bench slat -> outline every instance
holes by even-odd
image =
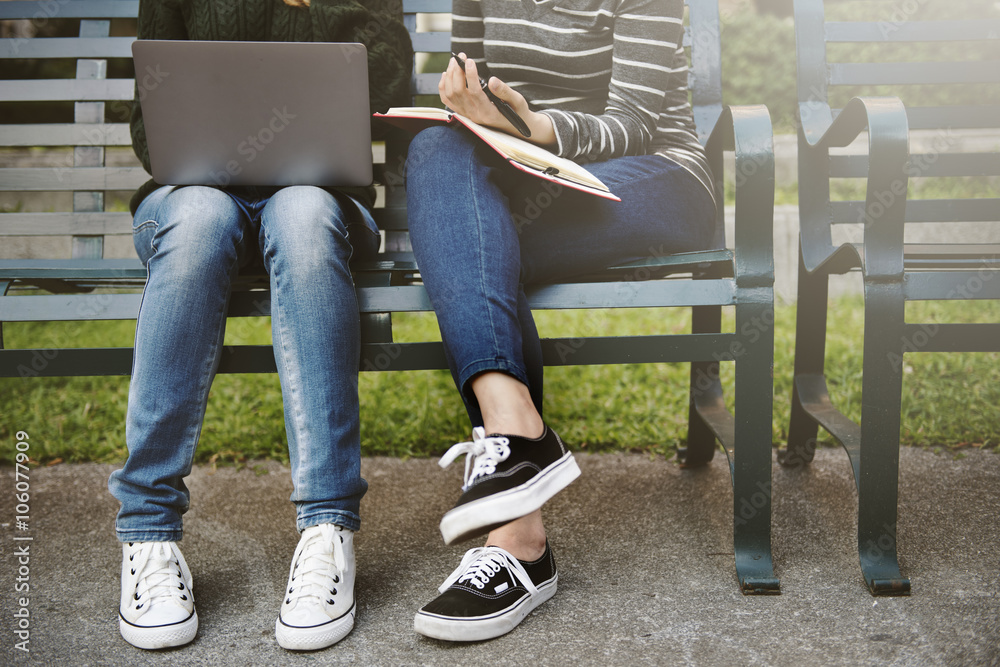
[[[828,65],[828,80],[831,85],[876,85],[951,84],[1000,83],[1000,61],[967,61],[961,62],[851,63],[832,63]]]
[[[904,335],[906,340],[917,340],[924,344],[912,346],[915,352],[1000,352],[1000,324],[992,323],[945,323],[932,325],[916,324],[908,324],[904,326]],[[928,330],[933,331],[933,335],[928,335]],[[995,290],[994,296],[988,298],[997,298]]]
[[[0,99],[11,102],[36,101],[112,101],[116,100],[131,101],[134,96],[134,81],[130,79],[54,79],[50,80],[10,80],[0,81]]]
[[[0,171],[3,176],[0,182],[0,191],[88,191],[135,190],[149,179],[149,175],[140,167],[65,167],[63,168],[11,168]]]
[[[91,58],[97,59],[114,58],[131,58],[131,44],[135,41],[135,37],[103,37],[99,38],[69,37],[65,38],[12,38],[0,39],[0,59]]]
[[[403,12],[407,14],[418,13],[443,13],[450,14],[451,10],[451,0],[403,0]]]
[[[642,307],[680,307],[700,305],[735,305],[736,290],[734,280],[710,280],[685,281],[680,289],[670,289],[669,282],[648,281],[549,285],[531,290],[527,294],[529,305],[534,309],[633,308]],[[0,321],[13,322],[37,321],[126,320],[136,318],[142,294],[58,294],[52,295],[11,296],[0,298]],[[424,286],[360,287],[357,291],[360,312],[427,312],[433,310]],[[265,315],[269,313],[269,307],[261,306],[256,314]]]
[[[438,52],[450,53],[450,32],[428,32],[416,32],[411,34],[411,39],[414,51],[419,52],[440,53]]]
[[[61,0],[50,2],[11,0],[0,3],[0,20],[15,19],[34,19],[38,20],[62,18],[136,18],[138,11],[139,2],[135,0]]]
[[[909,177],[945,177],[991,175],[1000,175],[1000,153],[949,153],[923,154],[911,153],[910,158],[911,169]],[[868,156],[864,155],[830,156],[830,176],[836,178],[865,178],[868,172]]]
[[[1000,105],[983,105],[966,107],[951,106],[937,107],[907,107],[907,114],[910,130],[937,129],[945,127],[953,129],[974,129],[995,128],[1000,117]]]
[[[886,21],[872,22],[827,22],[825,28],[827,42],[896,42],[941,41],[997,40],[1000,33],[1000,21],[984,19],[930,22],[913,21],[907,22]]]
[[[0,236],[122,235],[132,235],[132,215],[127,212],[102,212],[84,213],[63,212],[65,213],[12,213],[0,214]]]
[[[438,95],[438,83],[441,77],[440,73],[424,73],[415,75],[415,86],[414,95]]]
[[[0,125],[0,145],[12,147],[17,146],[131,146],[131,138],[129,126],[125,123],[107,124],[54,124]]]
[[[548,366],[713,361],[719,349],[724,349],[734,341],[733,334],[697,334],[685,337],[669,335],[588,338],[583,346],[578,338],[546,338],[541,341],[543,363]],[[72,375],[102,376],[130,374],[134,350],[127,348],[73,348],[54,351],[42,349],[0,350],[0,377],[54,377]],[[446,360],[441,342],[416,342],[412,343],[363,343],[361,347],[361,371],[377,371],[434,370],[446,367]],[[272,373],[276,371],[273,349],[270,345],[249,345],[245,346],[223,346],[218,373]]]
[[[910,200],[906,201],[906,221],[916,223],[939,222],[988,222],[997,221],[1000,216],[1000,199],[995,198],[987,199],[956,199]],[[830,203],[832,220],[834,224],[856,223],[864,220],[864,201],[836,201]]]
[[[978,269],[974,271],[940,271],[907,273],[904,277],[904,295],[909,300],[933,300],[1000,299],[1000,274],[995,267],[991,272],[986,269]]]

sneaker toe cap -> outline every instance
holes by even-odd
[[[134,608],[128,610],[132,613],[122,613],[123,617],[134,625],[142,627],[154,627],[163,626],[185,622],[191,617],[194,611],[193,606],[187,607],[178,604],[162,603],[154,606],[148,610],[139,609],[138,613]]]

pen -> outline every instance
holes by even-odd
[[[480,77],[479,80],[482,90],[505,118],[525,137],[531,137],[531,132],[527,125],[508,104],[489,90],[487,82]],[[451,54],[464,72],[466,64],[465,60],[455,53]]]

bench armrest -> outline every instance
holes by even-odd
[[[809,164],[818,160],[826,160],[829,148],[847,146],[867,129],[869,162],[864,215],[858,222],[864,223],[864,266],[868,276],[901,277],[903,269],[903,233],[908,175],[908,122],[904,104],[897,97],[856,97],[851,100],[823,133],[817,136],[800,132],[800,159]],[[809,195],[800,193],[800,233],[803,261],[809,271],[828,260],[837,250],[832,243],[829,206],[810,205]]]
[[[725,106],[706,144],[706,152],[717,183],[724,183],[723,153],[727,151],[735,151],[735,231],[733,243],[737,285],[744,287],[773,287],[774,277],[773,243],[774,181],[774,163],[773,132],[769,112],[764,105]],[[724,207],[721,194],[723,189],[720,185],[717,189],[719,197],[718,223],[723,225]]]

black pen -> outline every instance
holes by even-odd
[[[479,77],[481,88],[488,98],[497,108],[500,112],[523,136],[528,137],[532,136],[530,130],[526,124],[508,104],[489,90],[487,82]],[[455,53],[451,54],[464,72],[466,64],[465,60]]]

